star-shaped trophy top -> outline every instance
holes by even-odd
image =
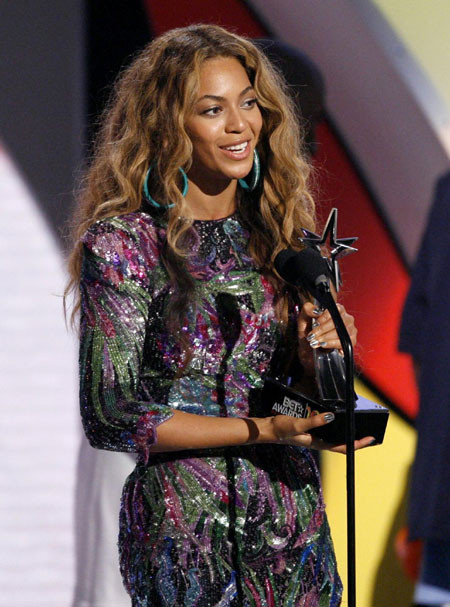
[[[304,228],[302,230],[304,237],[299,240],[307,246],[315,249],[322,253],[322,246],[328,244],[330,251],[330,257],[323,257],[326,260],[333,278],[334,286],[338,292],[342,282],[338,260],[343,257],[358,250],[351,245],[359,238],[357,237],[337,238],[337,220],[338,212],[337,208],[333,208],[328,217],[325,227],[321,236]]]

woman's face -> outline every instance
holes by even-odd
[[[250,173],[253,163],[253,152],[258,141],[262,125],[262,119],[253,88],[243,67],[235,58],[221,57],[205,61],[201,69],[198,96],[194,107],[186,122],[185,127],[193,145],[193,162],[188,177],[201,187],[217,181],[227,183],[231,180],[243,178]]]

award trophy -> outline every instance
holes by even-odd
[[[346,357],[337,350],[314,349],[315,387],[314,393],[306,393],[292,385],[287,377],[266,378],[263,393],[264,408],[272,414],[281,414],[304,418],[319,413],[330,411],[335,414],[335,421],[311,431],[317,436],[330,443],[341,444],[346,443],[346,416],[350,407],[354,409],[355,438],[359,439],[368,436],[373,436],[378,443],[382,444],[389,414],[388,409],[355,394],[353,386],[353,356],[351,343],[329,290],[329,280],[332,280],[335,290],[338,291],[342,283],[338,260],[358,250],[352,246],[357,238],[337,238],[337,209],[333,208],[329,216],[321,236],[307,230],[303,229],[304,236],[301,240],[306,249],[298,253],[291,250],[284,251],[277,257],[275,264],[279,273],[287,282],[300,286],[314,296],[316,306],[327,308],[332,316],[339,334]],[[328,293],[325,302],[316,281],[327,283]],[[317,272],[311,276],[303,276],[310,266],[318,266]],[[329,257],[322,257],[321,247],[327,243],[330,251]],[[344,347],[345,336],[341,336],[339,330],[345,332],[348,349]]]

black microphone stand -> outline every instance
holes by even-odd
[[[348,606],[356,607],[355,542],[355,465],[354,446],[356,430],[355,416],[356,400],[354,389],[354,369],[353,346],[332,294],[327,276],[331,272],[336,290],[338,290],[341,282],[338,259],[357,250],[352,246],[357,238],[337,238],[337,208],[331,211],[321,236],[302,228],[304,237],[300,239],[306,248],[296,253],[291,249],[280,252],[275,260],[275,266],[280,275],[287,281],[308,291],[329,311],[339,337],[344,355],[345,381],[345,428],[346,450],[347,520]],[[322,258],[321,248],[329,239],[330,258]],[[343,397],[340,393],[339,400]]]
[[[348,607],[356,607],[356,576],[355,553],[355,452],[354,448],[355,436],[355,406],[353,346],[348,333],[330,289],[329,281],[322,275],[316,281],[315,285],[320,296],[319,301],[330,313],[338,334],[344,354],[345,372],[346,433],[346,477],[347,499],[347,567]]]

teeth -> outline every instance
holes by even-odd
[[[245,150],[248,144],[248,142],[245,142],[245,143],[237,145],[226,147],[224,148],[227,150],[232,151],[236,151],[241,152]]]

